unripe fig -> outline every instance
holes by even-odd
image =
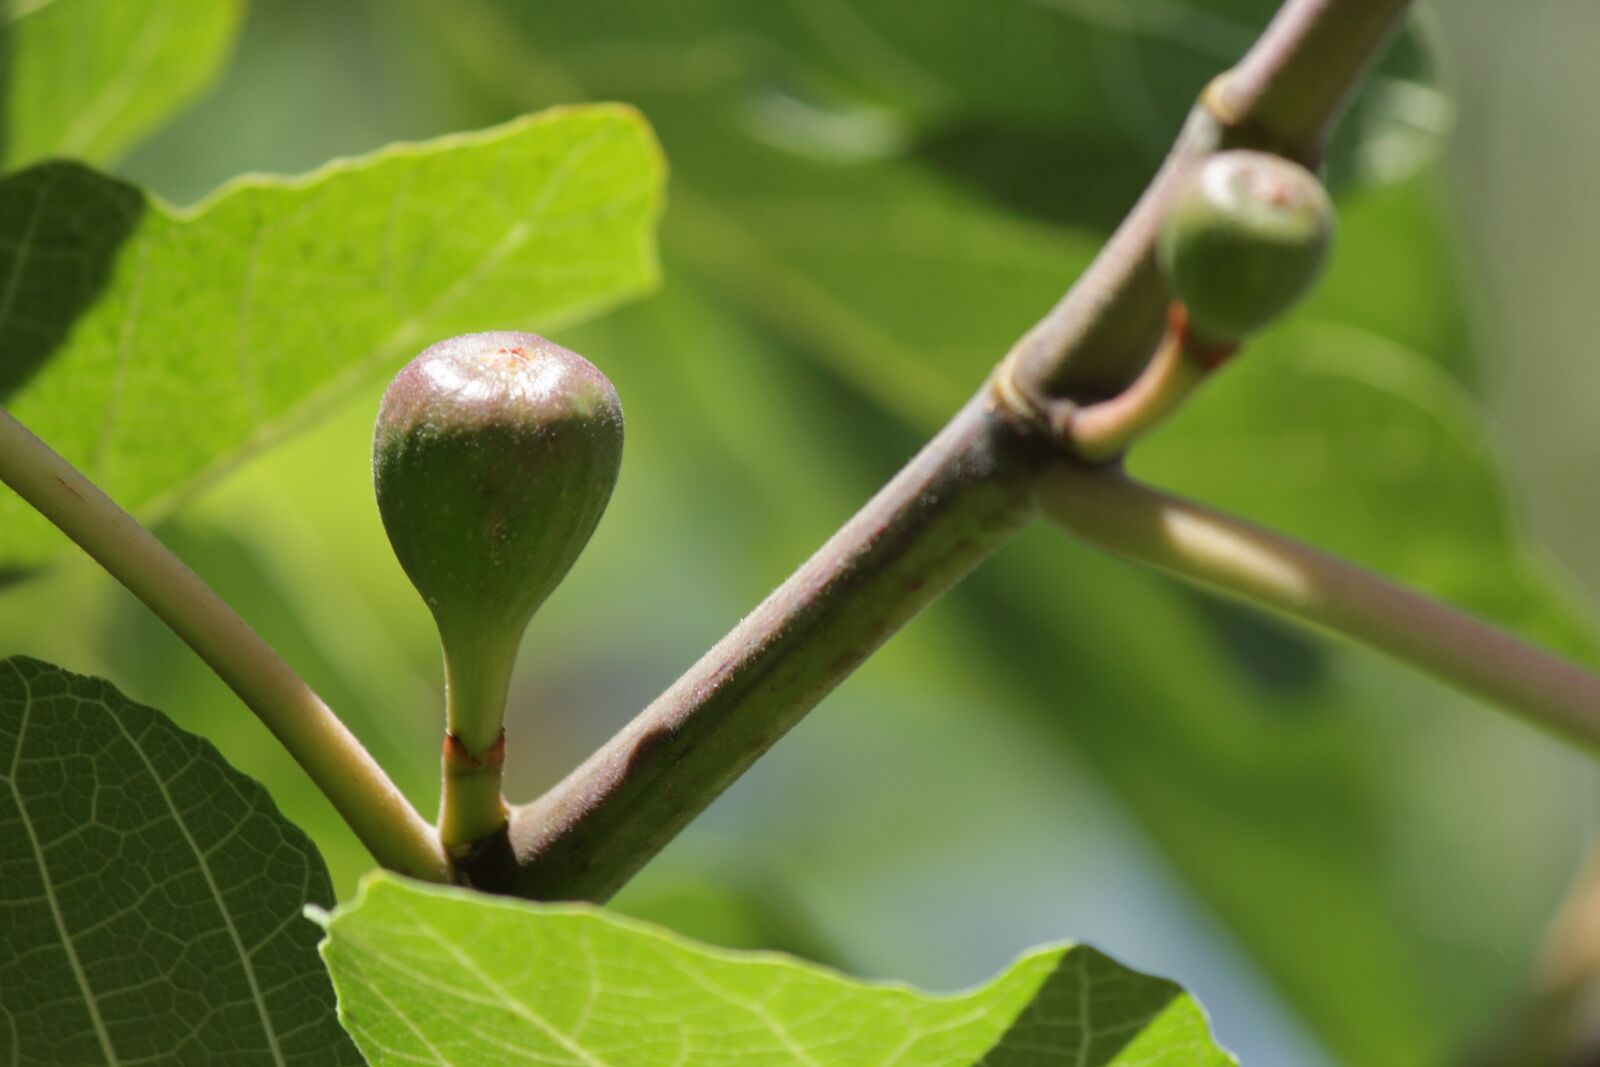
[[[1187,307],[1189,327],[1204,341],[1223,345],[1237,343],[1274,320],[1305,295],[1321,270],[1331,238],[1333,207],[1319,180],[1305,168],[1279,156],[1248,150],[1232,150],[1213,154],[1186,176],[1173,196],[1158,241],[1158,259],[1173,295]]]
[[[435,617],[445,657],[449,731],[473,758],[482,755],[498,741],[515,653],[530,617],[570,569],[601,517],[618,475],[623,438],[621,405],[608,378],[584,358],[541,337],[516,331],[463,335],[429,346],[398,373],[383,396],[374,434],[374,480],[381,517],[399,561]]]

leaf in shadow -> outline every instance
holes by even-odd
[[[20,657],[0,661],[0,904],[0,1043],[15,1064],[164,1063],[317,1067],[362,1062],[335,1020],[332,992],[315,956],[315,930],[300,918],[304,904],[331,901],[328,873],[310,840],[280,815],[263,788],[231,768],[208,743],[177,728],[157,711],[130,702],[108,683]]]
[[[63,342],[76,321],[99,299],[110,282],[122,247],[136,233],[147,202],[135,187],[108,179],[82,165],[52,162],[0,179],[0,354],[0,403],[8,403],[34,377]]]

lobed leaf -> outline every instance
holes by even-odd
[[[1000,2],[976,15],[865,2],[750,6],[703,1],[676,5],[617,4],[582,13],[481,3],[444,4],[440,35],[462,45],[474,76],[498,81],[507,111],[601,94],[643,103],[672,151],[678,178],[666,236],[675,278],[693,278],[694,314],[677,302],[608,318],[580,351],[653,384],[665,416],[633,400],[636,440],[655,440],[650,481],[722,493],[714,548],[722,573],[743,566],[730,614],[753,601],[857,501],[895,467],[1083,265],[1142,183],[1191,92],[1226,61],[1196,24],[1223,19],[1240,47],[1271,4]],[[980,689],[1091,765],[1326,1043],[1358,1063],[1427,1062],[1461,1040],[1513,979],[1562,872],[1559,784],[1569,764],[1538,737],[1447,701],[1252,617],[1040,535],[1019,544],[957,594],[962,656]],[[1417,351],[1470,377],[1470,342],[1430,181],[1415,180],[1345,198],[1333,271],[1304,317],[1327,325],[1267,337],[1134,462],[1164,484],[1280,524],[1571,649],[1585,648],[1582,623],[1548,590],[1507,510],[1469,401],[1418,364]],[[1444,109],[1430,86],[1400,65],[1366,95],[1398,108],[1356,113],[1349,167],[1389,177]],[[1312,478],[1278,496],[1314,441],[1326,438]],[[915,630],[893,646],[912,672],[929,670]],[[1326,364],[1350,349],[1364,373],[1326,373]],[[1295,355],[1302,341],[1324,353],[1320,372]],[[668,346],[676,359],[646,374],[647,358]],[[678,534],[707,553],[704,524]],[[681,336],[664,345],[661,320],[681,320]],[[463,39],[485,10],[490,33]],[[665,504],[645,520],[682,518]],[[1099,620],[1084,634],[1083,605]]]
[[[526,117],[492,130],[388,149],[293,180],[245,178],[190,211],[173,210],[130,186],[73,164],[45,164],[0,180],[0,396],[10,411],[128,508],[157,511],[187,486],[271,441],[318,403],[442,335],[496,327],[555,327],[651,286],[656,273],[651,233],[660,198],[662,165],[647,125],[629,108],[596,105]],[[35,563],[57,543],[47,525],[10,495],[0,499],[0,563]]]

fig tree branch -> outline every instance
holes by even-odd
[[[202,580],[108,496],[6,412],[0,408],[0,479],[66,534],[154,612],[207,663],[273,733],[327,797],[380,864],[413,877],[448,883],[455,876],[432,827],[424,821],[358,740],[284,660]]]
[[[1169,297],[1155,263],[1155,244],[1171,195],[1186,170],[1203,157],[1221,148],[1254,148],[1283,155],[1314,167],[1345,101],[1401,21],[1411,0],[1288,0],[1263,35],[1237,65],[1210,85],[1150,186],[1090,266],[1055,307],[1012,348],[998,379],[1003,396],[1048,421],[1072,401],[1097,400],[1116,395],[1138,375],[1162,334]]]
[[[1254,47],[1219,86],[1213,104],[1228,127],[1257,143],[1232,145],[1272,150],[1301,159],[1318,156],[1331,123],[1410,5],[1409,0],[1302,0],[1285,4]]]
[[[821,549],[636,719],[544,797],[513,812],[511,835],[518,865],[514,884],[496,887],[491,872],[468,871],[474,885],[530,897],[604,900],[622,885],[886,639],[1034,516],[1030,486],[1050,454],[999,414],[986,389]]]
[[[1155,265],[1155,240],[1174,188],[1196,162],[1224,147],[1258,148],[1313,163],[1347,96],[1402,18],[1410,0],[1290,0],[1239,66],[1209,87],[1154,182],[1087,271],[1047,316],[1019,341],[984,388],[906,468],[797,572],[625,729],[539,801],[515,810],[510,831],[515,858],[511,874],[467,870],[473,885],[531,897],[605,900],[892,633],[938,596],[1032,516],[1032,485],[1070,445],[1068,428],[1080,404],[1116,396],[1140,375],[1163,332],[1171,299]]]
[[[1392,656],[1482,700],[1518,714],[1593,751],[1600,748],[1600,679],[1570,662],[1536,648],[1472,616],[1286,536],[1133,481],[1114,470],[1061,461],[1038,484],[1043,514],[1063,529],[1106,550]]]

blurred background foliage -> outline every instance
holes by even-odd
[[[558,778],[689,664],[886,480],[1087,262],[1157,163],[1196,91],[1248,44],[1274,5],[1266,0],[1101,3],[1090,0],[513,3],[509,0],[276,0],[251,6],[225,71],[198,103],[121,155],[127,132],[104,147],[112,171],[184,204],[244,171],[291,173],[391,142],[480,127],[552,103],[614,98],[639,105],[657,128],[672,167],[660,293],[558,337],[610,373],[627,408],[629,443],[619,490],[594,542],[531,628],[513,693],[511,795],[524,799]],[[1246,1064],[1443,1065],[1479,1040],[1527,980],[1542,929],[1594,836],[1594,775],[1586,757],[1394,666],[1184,590],[1038,530],[1028,533],[876,656],[623,893],[617,906],[716,942],[786,949],[860,973],[948,988],[978,982],[1032,943],[1074,937],[1189,986]],[[1600,135],[1584,118],[1600,10],[1586,0],[1442,0],[1392,56],[1332,154],[1343,220],[1335,266],[1313,302],[1269,335],[1134,458],[1149,479],[1287,529],[1594,662],[1594,595],[1600,584],[1594,337],[1592,183]],[[158,532],[308,676],[426,810],[435,804],[440,670],[428,616],[389,553],[371,498],[368,441],[381,380],[368,381],[314,428],[220,480]],[[368,861],[322,800],[231,695],[117,586],[73,555],[0,597],[0,647],[103,676],[211,739],[315,836],[345,890]]]

